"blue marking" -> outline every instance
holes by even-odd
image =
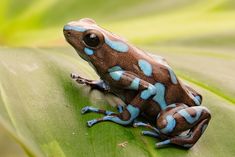
[[[201,105],[201,100],[200,96],[196,95],[198,96],[195,96],[195,97]]]
[[[126,108],[129,112],[131,117],[130,118],[130,119],[125,121],[120,119],[119,117],[113,116],[106,116],[102,119],[104,120],[107,120],[112,121],[119,124],[126,125],[130,124],[137,116],[138,118],[138,116],[140,112],[141,111],[137,108],[129,104]]]
[[[140,68],[146,76],[151,76],[152,74],[152,67],[150,63],[145,60],[141,59],[138,61],[138,64]]]
[[[191,98],[192,100],[193,98],[194,103],[198,106],[200,106],[201,105],[200,101],[200,97],[198,100],[197,96],[195,97],[190,91],[189,94]]]
[[[161,83],[156,83],[155,85],[157,94],[153,97],[153,100],[159,104],[161,109],[164,110],[166,108],[167,104],[165,100],[165,86]]]
[[[150,84],[148,88],[148,89],[142,91],[140,97],[145,100],[146,100],[152,95],[156,94],[157,90],[158,89],[154,88],[156,87]]]
[[[65,25],[64,28],[64,30],[74,30],[80,32],[85,32],[87,29],[83,27],[79,26],[75,26]]]
[[[129,85],[129,89],[138,90],[140,82],[140,79],[139,78],[135,78],[132,82],[130,86]]]
[[[178,80],[177,82],[177,78],[173,70],[172,69],[167,63],[164,59],[163,57],[155,55],[152,56],[157,60],[157,62],[162,64],[166,66],[170,75],[172,83],[175,84],[177,84]]]
[[[193,117],[188,113],[186,109],[183,109],[177,112],[181,115],[181,116],[185,118],[185,119],[188,123],[192,124],[198,120],[201,115],[202,109],[200,108],[194,108],[196,111],[196,115],[197,116]]]
[[[113,79],[117,81],[120,80],[124,72],[120,66],[115,66],[113,67],[108,69],[108,71],[110,75],[112,78]]]
[[[173,116],[172,115],[168,115],[166,116],[167,124],[165,128],[161,129],[161,132],[166,133],[164,134],[171,133],[175,127],[176,123],[176,122]]]
[[[177,82],[178,82],[175,74],[171,68],[172,67],[167,66],[170,76],[171,80],[173,84],[177,84]]]
[[[91,49],[85,47],[84,50],[84,51],[88,56],[89,54],[89,56],[94,54],[94,51]]]
[[[105,43],[108,45],[113,49],[119,52],[128,52],[129,47],[128,46],[128,45],[121,41],[116,41],[110,40],[106,35],[105,39]]]
[[[124,72],[125,71],[113,71],[115,72],[111,72],[109,73],[113,80],[119,81],[121,78]]]
[[[119,66],[113,66],[113,67],[108,69],[108,72],[121,71],[122,71],[122,68]]]

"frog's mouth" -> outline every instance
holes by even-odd
[[[87,56],[78,51],[77,50],[78,55],[84,60],[88,62],[90,62]]]

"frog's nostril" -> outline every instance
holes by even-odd
[[[69,31],[68,30],[66,34],[68,35],[66,36],[71,36],[71,32]]]

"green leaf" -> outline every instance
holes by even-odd
[[[177,147],[172,147],[161,149],[155,149],[154,144],[159,140],[149,137],[145,137],[140,134],[141,128],[124,127],[113,123],[107,122],[98,124],[91,128],[86,127],[86,121],[101,116],[97,114],[92,113],[84,115],[80,113],[81,108],[87,105],[91,105],[102,108],[107,108],[115,111],[116,109],[107,104],[113,104],[114,98],[110,96],[104,96],[100,93],[96,91],[89,93],[89,88],[78,85],[70,78],[70,73],[75,72],[87,78],[96,79],[98,78],[88,64],[81,60],[72,48],[36,49],[20,48],[16,49],[4,48],[0,48],[0,122],[5,128],[24,149],[29,156],[71,157],[76,156],[82,157],[97,156],[126,156],[130,157],[153,156],[162,156],[166,157],[174,155],[176,157],[189,156],[187,157],[204,156],[235,156],[235,136],[232,135],[235,130],[235,107],[233,102],[203,87],[192,85],[203,94],[204,98],[203,105],[208,107],[211,111],[212,115],[211,123],[205,133],[193,148],[189,150],[183,150]],[[185,73],[176,63],[182,61],[178,58],[173,64],[179,72],[180,75]],[[127,141],[127,145],[123,148],[118,145]],[[202,75],[199,73],[193,80],[198,80]],[[169,60],[174,60],[173,56],[167,55]],[[227,88],[223,88],[224,92],[228,92]],[[193,56],[187,56],[185,60]],[[191,70],[187,68],[186,72]],[[188,65],[194,69],[192,65]],[[219,79],[219,75],[215,77]]]

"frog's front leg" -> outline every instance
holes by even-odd
[[[104,93],[110,92],[109,91],[110,88],[109,85],[102,80],[92,80],[86,79],[82,77],[77,74],[73,73],[71,73],[71,78],[75,80],[76,82],[80,84],[84,84],[90,86],[92,90],[95,89],[100,91]]]
[[[138,78],[130,73],[129,73],[125,71],[113,71],[115,72],[110,72],[109,75],[113,80],[115,82],[115,86],[118,88],[133,90],[139,91],[136,93],[138,93],[131,102],[131,103],[127,105],[121,113],[114,113],[106,116],[102,118],[95,119],[90,121],[88,121],[88,126],[91,126],[99,122],[106,121],[110,121],[123,125],[128,125],[132,123],[139,115],[141,111],[141,105],[151,97],[151,96],[156,94],[156,87],[151,84],[145,81]]]

